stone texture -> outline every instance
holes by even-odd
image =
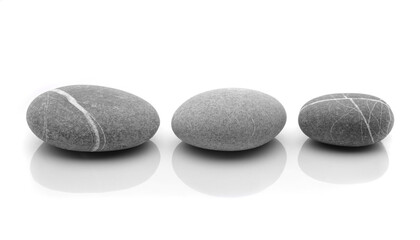
[[[390,107],[387,103],[380,99],[371,95],[355,93],[343,93],[326,95],[314,99],[305,104],[302,108],[299,115],[299,125],[301,129],[306,135],[312,139],[320,142],[339,146],[354,147],[367,146],[378,142],[385,138],[391,131],[394,123],[394,117]]]
[[[159,126],[160,122],[157,112],[148,102],[132,94],[119,90],[105,87],[85,85],[76,85],[63,87],[46,92],[37,97],[30,105],[27,111],[27,121],[30,128],[34,133],[38,137],[47,143],[60,148],[69,150],[87,152],[96,152],[122,150],[140,145],[151,138],[156,132]]]
[[[177,137],[186,143],[197,147],[211,150],[226,151],[237,151],[255,148],[268,142],[278,135],[283,128],[286,122],[286,113],[281,103],[274,98],[266,94],[254,90],[233,88],[231,89],[219,89],[206,92],[197,95],[188,100],[178,108],[173,117],[172,122],[172,128]]]

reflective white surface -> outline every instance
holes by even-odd
[[[150,141],[138,147],[124,151],[115,152],[93,153],[84,153],[62,150],[46,144],[42,144],[35,153],[32,159],[30,168],[34,180],[40,184],[50,189],[64,192],[83,193],[95,193],[122,190],[141,184],[150,178],[158,168],[160,159],[160,154],[158,149],[154,143]]]
[[[419,222],[420,210],[419,112],[420,44],[420,0],[387,1],[379,0],[339,1],[335,0],[255,1],[223,0],[202,1],[192,0],[119,1],[99,0],[0,0],[0,59],[1,103],[0,212],[0,240],[148,239],[217,240],[223,239],[352,240],[391,239],[420,240]],[[35,97],[48,90],[71,84],[91,84],[117,88],[138,95],[152,104],[160,114],[161,126],[150,144],[125,153],[92,155],[72,154],[44,147],[26,125],[26,108]],[[278,99],[285,107],[288,117],[285,127],[277,137],[278,143],[255,151],[231,156],[184,149],[172,131],[170,124],[172,115],[181,104],[197,93],[221,87],[242,87],[262,91]],[[354,92],[371,94],[384,99],[391,107],[395,116],[395,125],[390,135],[379,145],[366,151],[347,152],[305,143],[307,138],[298,127],[298,111],[309,100],[327,93]]]
[[[173,168],[178,177],[187,185],[196,190],[203,193],[216,196],[231,197],[237,197],[249,195],[257,193],[272,185],[280,176],[286,164],[287,155],[283,146],[277,139],[261,147],[251,150],[240,152],[219,152],[200,149],[181,143],[177,146],[173,154],[172,159]]]
[[[310,140],[307,140],[301,148],[298,159],[300,168],[309,176],[317,180],[330,183],[343,184],[347,184],[364,183],[369,182],[381,177],[385,173],[388,168],[389,162],[388,156],[385,148],[382,143],[380,143],[366,147],[360,148],[348,148],[332,146],[327,145]]]

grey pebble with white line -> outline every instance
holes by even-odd
[[[381,99],[371,95],[356,93],[340,93],[326,95],[313,99],[304,105],[301,109],[299,116],[299,125],[302,131],[310,138],[323,143],[340,146],[353,147],[358,147],[372,145],[382,140],[389,134],[393,127],[394,123],[394,116],[390,107],[386,102]]]
[[[33,100],[27,111],[27,123],[36,136],[47,143],[60,148],[69,150],[85,152],[99,152],[121,150],[137,146],[149,140],[156,132],[160,123],[159,117],[155,109],[146,101],[132,94],[116,89],[98,86],[84,85],[74,85],[60,88],[45,92]]]

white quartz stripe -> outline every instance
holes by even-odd
[[[353,98],[349,97],[344,94],[342,98],[332,98],[320,100],[313,102],[303,106],[300,111],[300,112],[310,106],[320,103],[333,101],[348,100],[356,107],[351,109],[353,109],[360,113],[363,120],[366,125],[367,128],[372,142],[374,143],[374,139],[371,131],[369,123],[370,123],[370,115],[369,117],[369,121],[367,121],[361,110],[354,100],[363,100],[375,102],[375,107],[376,103],[380,103],[386,106],[387,107],[390,118],[389,122],[387,123],[390,124],[391,122],[391,114],[389,105],[383,101],[382,100],[374,99],[359,97]],[[371,116],[371,114],[373,110],[373,108],[370,113]],[[388,129],[389,129],[389,125],[388,124]]]
[[[349,100],[350,98],[348,97],[346,98],[333,98],[321,100],[314,102],[310,103],[306,105],[301,108],[301,111],[309,106],[320,103],[325,102],[335,101],[344,100]],[[390,107],[383,101],[375,99],[363,98],[352,98],[350,99],[357,100],[366,100],[374,102],[378,102],[383,104],[388,107]]]
[[[370,124],[367,121],[363,113],[359,107],[354,101],[352,98],[348,98],[348,97],[344,95],[345,98],[350,100],[360,114],[364,122],[365,123],[369,133],[372,143],[374,143],[375,142],[370,128]]]
[[[63,96],[74,106],[81,112],[83,113],[89,124],[91,128],[94,133],[95,137],[94,141],[94,145],[91,151],[97,151],[100,145],[100,137],[98,129],[95,123],[96,121],[92,115],[78,103],[76,99],[71,96],[71,95],[64,91],[59,89],[53,89],[55,90],[50,90],[57,93]]]

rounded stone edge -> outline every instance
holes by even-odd
[[[139,143],[123,148],[119,149],[101,150],[99,151],[81,150],[71,148],[67,148],[50,142],[40,134],[40,131],[37,131],[35,127],[30,120],[31,111],[34,105],[40,101],[42,102],[42,98],[46,95],[53,90],[53,89],[48,90],[40,94],[33,99],[29,104],[26,110],[26,121],[29,128],[34,135],[42,141],[54,147],[68,151],[77,152],[81,152],[92,153],[124,151],[133,148],[138,147],[149,141],[154,137],[159,129],[161,121],[160,122],[160,117],[157,111],[153,105],[146,100],[130,92],[110,87],[101,86],[97,85],[81,84],[76,84],[72,85],[68,85],[55,88],[54,89],[61,89],[69,87],[81,86],[92,87],[98,87],[111,89],[116,90],[122,93],[131,95],[138,98],[146,104],[147,104],[150,109],[154,114],[156,119],[156,126],[153,130],[151,135]]]
[[[392,130],[394,126],[395,122],[395,117],[391,107],[390,106],[386,101],[380,98],[370,94],[360,93],[333,93],[331,94],[325,94],[318,97],[316,97],[308,101],[303,105],[299,111],[298,118],[298,123],[299,127],[301,130],[308,138],[320,143],[332,146],[342,147],[349,148],[362,148],[371,146],[379,143],[387,137],[388,137]],[[386,135],[378,140],[371,143],[358,145],[351,145],[353,146],[342,144],[336,144],[324,141],[310,137],[302,128],[301,122],[301,118],[303,110],[305,109],[311,104],[318,101],[323,100],[328,100],[330,96],[342,96],[345,95],[361,95],[366,98],[370,98],[373,100],[377,100],[382,102],[388,107],[392,121],[388,131]],[[335,98],[331,98],[332,101]]]
[[[183,142],[194,147],[201,149],[218,152],[238,152],[251,150],[256,149],[265,145],[269,143],[275,139],[281,132],[284,128],[286,124],[288,119],[286,110],[282,103],[276,98],[268,94],[261,91],[247,88],[218,88],[216,89],[208,90],[194,95],[186,100],[180,105],[178,107],[174,112],[171,119],[171,128],[176,137]],[[281,114],[284,115],[284,120],[281,126],[276,134],[271,138],[267,141],[263,142],[264,143],[249,148],[237,149],[231,150],[233,149],[218,149],[208,148],[201,146],[196,145],[193,143],[189,143],[181,139],[177,133],[174,128],[174,124],[176,115],[181,111],[181,107],[188,102],[193,99],[201,95],[220,90],[243,90],[256,92],[260,94],[264,95],[270,98],[277,103],[280,107]]]

